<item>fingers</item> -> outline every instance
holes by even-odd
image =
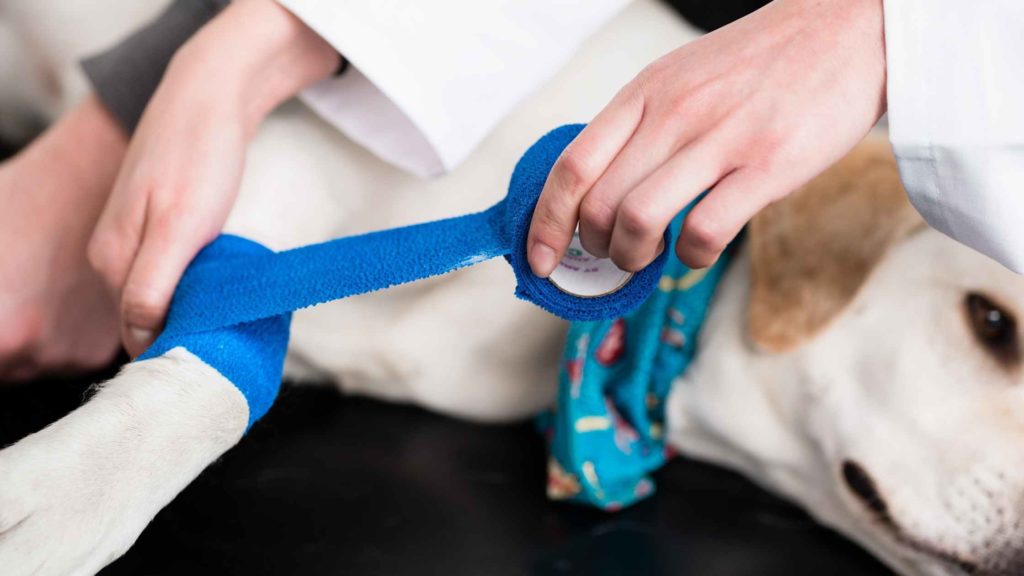
[[[715,183],[720,176],[722,169],[714,148],[703,141],[697,141],[683,148],[648,177],[622,200],[617,213],[609,247],[609,256],[620,269],[636,272],[650,264],[660,254],[665,230],[676,215],[699,194]]]
[[[781,196],[782,184],[763,172],[752,168],[742,168],[732,172],[724,178],[693,208],[684,221],[676,248],[677,254],[682,262],[692,268],[702,268],[712,265],[727,246],[753,216],[768,204]]]
[[[146,196],[136,195],[131,192],[132,188],[121,183],[123,174],[115,184],[113,191],[91,237],[87,250],[87,257],[91,266],[101,277],[115,296],[119,296],[141,242],[146,212]]]
[[[643,115],[643,98],[641,92],[627,85],[563,152],[548,177],[534,213],[527,242],[527,256],[534,274],[545,278],[554,270],[572,239],[579,216],[580,204],[584,196],[602,175],[634,133]]]
[[[116,301],[120,301],[124,286],[141,242],[145,220],[145,199],[134,198],[123,185],[117,184],[99,221],[87,248],[87,256],[91,266],[99,274],[110,290]],[[126,350],[136,349],[138,346],[131,346],[125,341]]]
[[[582,245],[592,255],[603,258],[607,258],[617,214],[622,202],[630,192],[664,162],[672,156],[678,146],[674,133],[669,133],[657,126],[644,122],[583,199],[579,211],[579,234]]]
[[[88,252],[90,263],[100,274],[120,303],[121,337],[125,348],[132,357],[138,356],[154,341],[161,328],[178,281],[188,264],[208,238],[195,230],[196,213],[203,211],[201,206],[193,206],[189,211],[161,198],[179,198],[181,194],[156,194],[147,186],[121,186],[119,181],[91,239]]]
[[[162,326],[178,282],[190,262],[205,242],[206,238],[190,233],[188,221],[180,217],[173,219],[157,219],[147,222],[142,243],[136,255],[124,284],[121,299],[122,339],[129,354],[133,357],[140,355],[155,339]]]

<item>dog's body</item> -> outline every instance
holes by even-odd
[[[668,405],[669,440],[682,453],[731,467],[807,508],[817,518],[857,540],[902,572],[928,574],[1014,574],[1024,571],[1024,532],[1020,526],[1024,424],[1020,358],[981,338],[964,303],[967,293],[984,293],[1007,309],[1024,305],[1024,280],[932,231],[922,231],[904,199],[884,143],[868,144],[803,191],[760,216],[727,274],[702,333],[699,357],[674,386]],[[163,357],[129,366],[80,409],[50,427],[0,452],[0,566],[14,574],[91,574],[126,550],[152,517],[203,469],[242,438],[249,414],[244,398],[229,381],[181,348]],[[565,71],[511,114],[460,169],[438,181],[422,182],[381,162],[293,103],[270,118],[251,147],[242,192],[226,229],[276,249],[477,210],[503,196],[514,161],[538,136],[557,124],[588,119],[644,65],[699,34],[653,0],[640,0],[589,41]],[[296,377],[336,384],[348,392],[421,405],[444,413],[487,422],[523,418],[552,403],[565,325],[512,295],[514,278],[503,262],[492,262],[436,279],[296,313],[286,371]],[[55,110],[83,88],[73,69],[75,56],[111,41],[161,4],[107,0],[103,3],[3,0],[1,14],[29,39],[22,54],[44,54]],[[118,13],[129,4],[137,13],[100,29],[81,23]],[[23,96],[0,93],[0,105],[22,109]],[[63,20],[61,14],[87,4],[91,13]]]

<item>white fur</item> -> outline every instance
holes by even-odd
[[[0,570],[4,575],[86,575],[94,573],[126,551],[153,517],[204,469],[240,439],[248,422],[248,408],[243,396],[228,380],[184,349],[177,348],[159,358],[128,365],[75,412],[0,452]]]
[[[774,492],[801,504],[820,520],[857,541],[905,574],[963,574],[954,564],[935,559],[940,554],[979,564],[982,574],[1020,574],[1024,568],[1021,496],[1024,491],[1024,394],[1019,373],[1006,372],[974,342],[962,304],[968,291],[981,291],[1013,310],[1024,310],[1024,279],[936,232],[929,230],[914,235],[887,257],[850,308],[820,336],[788,355],[757,353],[745,339],[744,305],[749,288],[749,272],[745,255],[730,269],[702,334],[698,359],[674,387],[669,401],[670,441],[686,454],[737,469]],[[872,474],[905,536],[899,538],[875,519],[849,492],[839,476],[843,460],[855,460]]]
[[[947,557],[973,561],[992,574],[1020,572],[1024,483],[1024,392],[1020,375],[1001,370],[972,340],[961,307],[966,291],[982,290],[1017,310],[1024,309],[1024,282],[984,258],[928,230],[904,242],[875,273],[852,307],[819,337],[789,354],[758,353],[745,339],[743,318],[749,280],[747,257],[742,253],[727,275],[702,336],[700,356],[675,386],[669,402],[670,442],[684,453],[737,469],[769,489],[795,501],[905,574],[963,574]],[[244,400],[229,382],[187,352],[176,349],[163,358],[129,366],[79,411],[0,453],[0,564],[6,574],[90,574],[128,548],[152,516],[205,467],[239,439],[246,419]],[[241,195],[227,228],[279,249],[344,235],[462,213],[488,206],[504,194],[510,169],[521,152],[549,127],[589,118],[647,62],[698,35],[652,0],[639,0],[587,44],[568,68],[503,122],[463,167],[446,177],[425,183],[387,166],[293,103],[270,118],[252,145]],[[506,265],[497,260],[441,278],[322,306],[295,315],[288,373],[333,382],[349,392],[421,405],[465,418],[495,421],[530,415],[551,402],[564,325],[512,296],[514,280]],[[160,2],[104,0],[102,9],[85,0],[0,0],[21,31],[39,40],[51,73],[63,79],[79,51],[117,36],[102,24],[120,8],[119,27],[154,11]],[[839,470],[847,458],[861,463],[874,477],[905,534],[899,537],[869,515],[843,484]],[[83,85],[67,80],[41,114],[75,100]],[[0,77],[0,106],[8,106],[2,90],[10,78]]]

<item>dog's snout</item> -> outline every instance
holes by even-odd
[[[875,482],[867,471],[858,462],[851,460],[845,460],[842,465],[841,474],[846,486],[869,510],[877,515],[882,519],[889,520],[889,515],[888,507]]]

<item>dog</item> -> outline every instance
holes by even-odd
[[[692,366],[675,380],[667,404],[667,441],[680,453],[737,470],[862,545],[903,575],[1024,574],[1024,361],[1015,311],[1024,308],[1024,281],[990,260],[925,227],[906,200],[888,144],[875,136],[795,194],[766,209],[750,224],[712,304]],[[127,365],[74,413],[0,451],[0,564],[5,574],[93,574],[125,552],[155,515],[206,467],[242,439],[249,415],[245,399],[226,378],[180,347],[156,359]],[[568,67],[503,121],[463,166],[436,181],[421,181],[388,166],[326,125],[298,103],[288,104],[270,117],[251,146],[241,194],[225,229],[278,250],[341,236],[476,211],[500,199],[517,156],[552,126],[588,119],[645,64],[700,34],[655,0],[637,0],[583,46]],[[294,318],[285,374],[386,400],[413,403],[452,416],[488,423],[529,417],[552,405],[565,323],[512,297],[513,273],[501,262],[490,262],[434,279],[299,311]],[[18,83],[0,77],[0,106],[22,118],[52,117],[80,97],[85,87],[74,60],[112,41],[160,10],[160,1],[3,0],[0,9],[13,50],[0,53],[0,71],[20,70]]]

